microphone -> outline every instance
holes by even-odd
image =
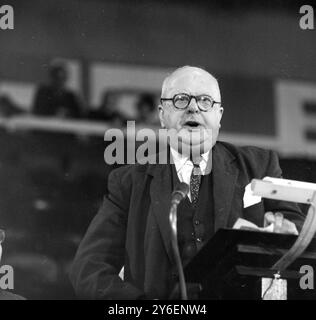
[[[181,259],[178,245],[177,232],[177,208],[178,204],[182,201],[189,192],[189,186],[185,183],[181,182],[175,189],[172,194],[171,201],[171,205],[170,209],[169,218],[171,230],[171,240],[172,248],[174,253],[176,265],[178,271],[179,277],[180,292],[182,300],[187,300],[187,292],[186,288],[183,268]]]
[[[183,182],[181,182],[175,189],[172,194],[171,204],[174,205],[178,205],[185,197],[189,192],[189,185]]]

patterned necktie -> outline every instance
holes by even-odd
[[[191,201],[194,206],[197,204],[198,199],[199,191],[201,180],[201,175],[202,173],[200,167],[199,162],[195,162],[194,164],[193,162],[193,168],[190,179],[190,187],[191,197]]]

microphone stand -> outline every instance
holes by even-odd
[[[178,245],[177,232],[177,207],[180,201],[172,201],[169,215],[169,219],[171,227],[171,239],[172,247],[174,252],[176,264],[179,276],[179,282],[180,288],[181,300],[188,300],[185,280],[183,268],[181,259]]]
[[[312,240],[316,233],[316,191],[315,191],[311,200],[309,209],[300,233],[298,237],[292,247],[273,265],[271,269],[276,270],[280,273],[283,271],[303,253],[308,246]]]

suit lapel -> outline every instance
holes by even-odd
[[[170,165],[166,164],[150,165],[147,173],[153,177],[150,187],[151,207],[153,212],[156,217],[162,237],[166,251],[172,263],[173,261],[173,256],[171,248],[171,230],[169,222],[169,212],[171,200],[171,194],[173,189],[171,175],[171,170]]]
[[[219,228],[223,228],[227,226],[227,222],[231,209],[232,202],[235,189],[235,186],[238,175],[238,170],[234,162],[235,157],[224,147],[218,143],[213,147],[212,157],[213,161],[212,166],[213,177],[214,207],[215,218],[214,225],[215,233]]]

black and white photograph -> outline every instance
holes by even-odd
[[[209,300],[316,300],[316,139],[316,1],[268,0],[264,1],[234,0],[3,0],[0,4],[0,300],[103,300],[103,317],[131,316],[135,318],[158,316],[194,315],[208,317],[211,313]]]

